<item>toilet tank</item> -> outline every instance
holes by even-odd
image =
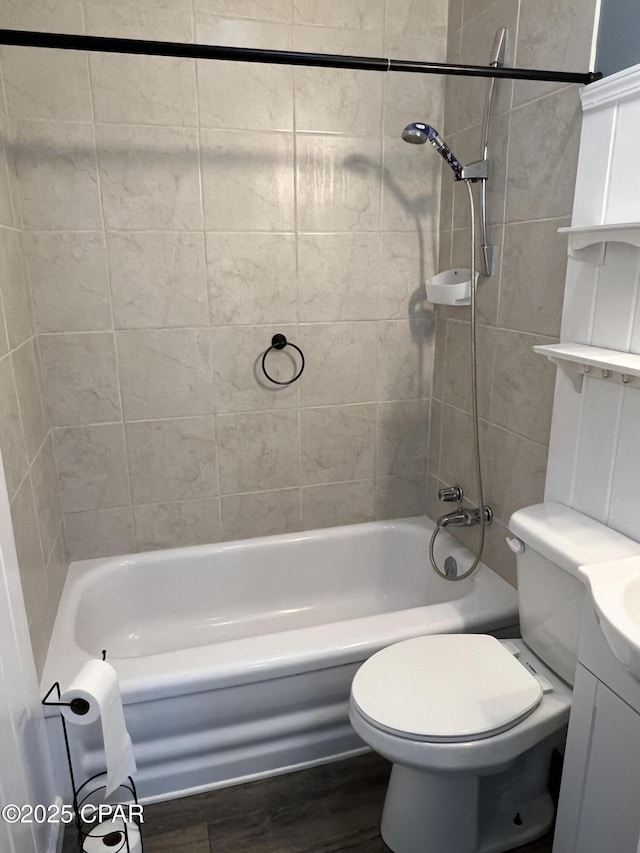
[[[577,660],[579,633],[586,589],[578,569],[582,565],[640,555],[640,544],[585,515],[561,504],[549,502],[527,507],[515,512],[509,522],[509,530],[523,545],[514,540],[509,544],[517,553],[517,567],[520,625],[523,640],[549,667],[568,683],[573,685]]]

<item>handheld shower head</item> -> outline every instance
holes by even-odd
[[[437,130],[431,126],[420,122],[415,122],[406,126],[402,133],[402,139],[407,142],[414,144],[423,144],[427,142],[434,146],[453,171],[455,176],[455,180],[462,180],[462,175],[463,165],[457,158],[449,147],[439,134]]]

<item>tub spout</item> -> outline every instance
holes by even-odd
[[[474,526],[480,524],[482,519],[481,510],[479,507],[468,509],[460,507],[455,510],[440,517],[437,522],[437,525],[442,528],[449,526],[465,527]],[[486,524],[490,524],[493,518],[493,513],[490,507],[486,506],[484,508]]]

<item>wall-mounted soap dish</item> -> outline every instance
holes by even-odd
[[[467,268],[460,268],[447,270],[436,275],[425,283],[427,299],[432,303],[462,306],[469,305],[471,297],[471,270]],[[478,276],[476,272],[476,283]]]

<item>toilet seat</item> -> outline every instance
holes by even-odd
[[[360,667],[352,683],[352,700],[359,713],[373,726],[397,737],[428,742],[461,742],[486,738],[512,728],[532,713],[542,700],[543,689],[538,680],[496,639],[488,635],[448,634],[418,637],[393,645],[375,654]]]

